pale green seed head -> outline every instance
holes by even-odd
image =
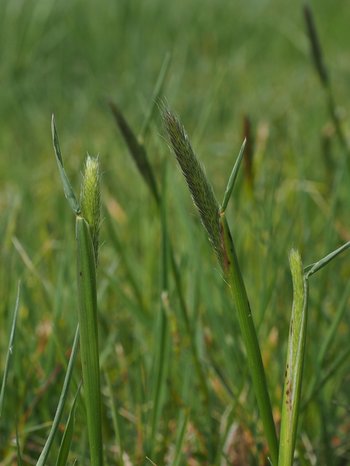
[[[82,215],[88,224],[90,228],[91,235],[94,248],[96,263],[97,265],[100,221],[100,180],[99,157],[92,157],[88,155],[86,160],[82,183],[80,200]]]

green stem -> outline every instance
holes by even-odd
[[[268,392],[266,378],[262,360],[257,336],[245,286],[243,280],[233,242],[225,214],[222,211],[219,219],[224,257],[224,269],[226,277],[237,313],[240,328],[246,351],[248,365],[252,379],[255,394],[270,451],[271,459],[273,465],[277,465],[278,453],[278,445],[270,399]]]

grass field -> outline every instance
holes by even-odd
[[[4,380],[0,401],[0,465],[64,464],[101,465],[268,465],[273,456],[264,421],[259,410],[237,304],[230,295],[225,274],[212,249],[175,158],[161,111],[169,107],[180,119],[220,203],[244,137],[248,136],[245,155],[225,214],[234,242],[258,338],[276,430],[279,438],[293,291],[288,257],[292,248],[299,250],[304,266],[314,263],[350,240],[349,207],[350,198],[349,41],[350,1],[311,3],[331,85],[319,79],[307,34],[302,3],[259,0],[240,2],[197,0],[160,1],[0,0],[0,323],[0,381]],[[350,465],[350,312],[350,252],[346,252],[310,278],[304,367],[293,465]],[[65,199],[52,145],[50,123],[54,113],[66,173],[78,198],[87,153],[99,156],[101,176],[101,215],[98,262],[93,261],[90,278],[96,274],[99,351],[101,414],[103,458],[91,460],[91,395],[86,378],[81,386],[84,351],[92,348],[91,332],[84,347],[83,338],[74,365],[68,366],[79,317],[82,331],[84,304],[79,269],[84,252],[79,238],[80,212],[76,218]],[[157,199],[145,182],[147,170],[140,174],[111,110],[111,101],[117,105],[147,155],[157,187]],[[153,94],[163,64],[167,68],[156,105]],[[54,422],[59,399],[64,404],[61,417]],[[62,392],[66,374],[72,374],[67,390]],[[9,341],[17,308],[14,339]],[[152,116],[143,132],[145,118],[152,109]],[[53,424],[53,442],[46,443]],[[330,91],[336,106],[328,104]],[[19,302],[15,306],[19,280]]]

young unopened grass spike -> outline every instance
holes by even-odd
[[[81,188],[80,202],[82,215],[89,225],[94,248],[96,264],[98,263],[99,230],[100,228],[100,173],[98,157],[92,157],[88,155],[86,161]]]

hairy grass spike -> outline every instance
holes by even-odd
[[[166,130],[168,134],[171,145],[189,188],[194,202],[199,212],[201,220],[208,234],[210,240],[218,257],[221,264],[223,263],[223,258],[220,235],[219,218],[219,205],[216,199],[212,188],[206,177],[205,173],[196,156],[192,148],[188,137],[183,126],[174,114],[166,108],[163,112],[163,118]]]
[[[92,157],[88,155],[86,161],[81,190],[80,200],[82,215],[87,222],[89,226],[94,249],[96,265],[97,265],[100,222],[100,180],[99,157]]]

